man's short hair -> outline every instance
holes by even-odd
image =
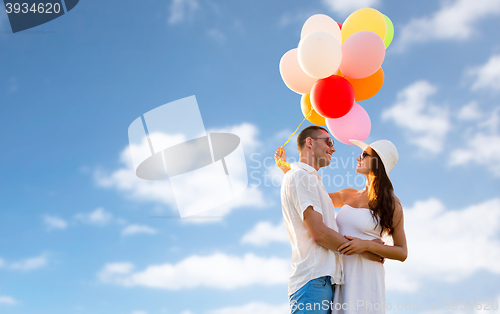
[[[306,138],[311,137],[316,137],[319,130],[320,131],[324,131],[328,133],[328,131],[324,128],[319,126],[313,125],[308,127],[307,127],[300,132],[297,138],[297,144],[299,152],[301,152],[305,145],[305,142]]]

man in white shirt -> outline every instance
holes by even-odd
[[[339,246],[348,240],[338,233],[338,228],[335,218],[334,206],[317,172],[321,168],[330,164],[332,154],[335,152],[333,140],[326,129],[318,126],[311,126],[304,129],[298,136],[297,142],[300,155],[300,161],[291,165],[291,169],[284,175],[281,191],[282,210],[289,238],[292,245],[292,266],[288,286],[288,292],[291,310],[292,314],[306,313],[329,314],[334,305],[333,298],[335,284],[343,284],[342,265],[342,259],[337,250]]]

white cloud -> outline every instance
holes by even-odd
[[[19,302],[13,298],[9,296],[0,295],[0,304],[13,305],[17,304]]]
[[[357,10],[362,8],[369,7],[376,7],[381,4],[381,0],[351,0],[345,1],[347,0],[322,0],[322,3],[333,12],[338,13],[342,15],[347,16]]]
[[[500,92],[500,54],[491,56],[489,60],[485,64],[481,66],[475,67],[467,71],[467,75],[472,77],[475,79],[471,87],[472,90],[489,90],[495,92]]]
[[[468,104],[464,105],[458,112],[457,117],[460,120],[475,120],[479,119],[483,117],[483,113],[479,107],[478,102],[474,101]]]
[[[494,134],[498,134],[498,133],[500,126],[500,106],[495,108],[494,108],[492,112],[489,116],[489,118],[482,122],[478,124],[478,127],[485,130],[490,133]]]
[[[451,151],[449,158],[449,162],[450,166],[458,166],[465,165],[469,163],[474,163],[478,165],[483,166],[496,176],[500,176],[500,136],[499,132],[500,122],[500,107],[498,107],[490,114],[488,119],[478,124],[477,128],[472,132],[467,132],[461,146]]]
[[[95,178],[98,185],[102,187],[111,188],[124,192],[126,196],[137,200],[155,202],[163,204],[175,209],[177,208],[176,200],[173,194],[172,188],[168,180],[162,181],[142,180],[136,176],[132,164],[129,150],[126,146],[120,154],[120,163],[124,166],[108,175],[98,171],[95,172]],[[262,208],[268,205],[264,199],[263,191],[256,186],[248,186],[244,192],[232,200],[212,210],[201,213],[202,216],[223,216],[228,214],[234,209],[242,207]],[[262,145],[258,139],[258,130],[256,126],[248,123],[221,128],[216,128],[208,129],[207,132],[231,133],[239,136],[245,153],[247,155],[256,151]],[[202,220],[198,219],[187,220],[197,222],[216,222],[220,220],[206,219]],[[211,178],[207,177],[203,177],[198,179],[208,182],[205,184],[211,184]],[[192,188],[186,186],[185,190],[190,191],[196,195]],[[240,164],[240,169],[247,166],[244,164]],[[203,183],[198,182],[200,187]]]
[[[272,242],[288,243],[289,241],[287,234],[286,228],[284,222],[282,222],[275,226],[271,222],[264,221],[257,224],[248,232],[241,238],[241,243],[247,243],[258,246],[263,246],[267,245]]]
[[[433,153],[438,153],[442,151],[444,140],[450,128],[449,116],[448,109],[443,106],[433,105],[428,98],[436,93],[437,88],[426,81],[419,81],[409,86],[402,91],[398,93],[396,103],[390,108],[383,110],[382,117],[384,121],[391,120],[397,125],[405,131],[408,140],[426,151]]]
[[[127,235],[144,234],[156,234],[157,232],[157,230],[148,226],[144,225],[130,225],[126,227],[125,227],[122,232],[122,235],[127,236]]]
[[[460,148],[453,150],[450,154],[450,165],[453,166],[463,165],[472,162],[484,166],[492,172],[496,176],[500,176],[500,135],[487,134],[480,132],[468,139],[465,145],[465,148]]]
[[[220,253],[208,256],[191,256],[175,264],[168,264],[152,265],[141,271],[133,272],[135,266],[130,263],[114,263],[106,264],[98,274],[98,278],[104,283],[115,284],[126,287],[134,287],[138,286],[161,289],[174,290],[190,289],[200,287],[205,287],[223,289],[232,289],[254,285],[264,285],[287,284],[290,267],[288,259],[284,259],[273,257],[268,258],[260,257],[248,253],[242,257],[232,256]]]
[[[456,282],[466,279],[479,270],[483,270],[496,274],[500,274],[500,243],[499,239],[500,221],[500,199],[496,198],[458,210],[447,210],[440,200],[434,199],[416,202],[413,207],[404,209],[405,221],[405,228],[408,246],[408,258],[404,263],[388,260],[386,264],[386,286],[388,290],[415,292],[422,286],[424,280],[436,282]]]
[[[483,20],[488,17],[500,14],[500,1],[494,0],[477,0],[473,1],[467,0],[459,0],[455,1],[441,1],[442,5],[438,11],[429,16],[413,19],[408,24],[401,28],[399,39],[396,45],[399,50],[403,50],[413,43],[421,43],[439,40],[465,40],[471,38],[476,32],[474,28],[476,23]]]
[[[43,254],[41,255],[36,257],[28,258],[16,262],[8,263],[3,260],[0,257],[0,267],[4,267],[12,270],[25,271],[29,271],[37,269],[44,267],[48,264],[48,260],[47,255]]]
[[[53,230],[58,229],[62,230],[66,229],[68,225],[66,221],[60,218],[55,216],[45,215],[43,218],[44,223],[46,226],[48,230]]]
[[[285,129],[278,132],[276,132],[274,138],[277,140],[287,140],[292,133],[293,131],[289,129]],[[295,133],[290,141],[290,142],[295,143],[296,143],[296,139],[298,135],[299,134]],[[295,139],[295,140],[292,139],[296,138]]]
[[[234,209],[242,207],[246,207],[251,206],[252,208],[259,209],[270,206],[274,204],[272,201],[268,201],[264,200],[264,197],[262,192],[257,185],[249,185],[244,192],[237,197],[226,203],[213,209],[200,213],[200,216],[205,217],[219,217],[221,218],[227,215]],[[195,223],[204,223],[218,220],[210,219],[201,219],[185,220],[186,222]]]
[[[500,295],[496,296],[498,297],[491,299],[493,300],[486,300],[483,302],[478,301],[476,304],[475,311],[474,309],[474,314],[483,314],[486,312],[496,314],[496,313],[500,313],[500,308],[498,304],[500,300]],[[482,305],[481,307],[477,305]],[[487,305],[487,310],[486,308]]]
[[[76,215],[75,214],[75,218],[83,222],[83,223],[101,226],[104,226],[111,222],[113,218],[113,215],[102,208],[98,208],[93,211],[89,213],[80,213]]]
[[[137,177],[131,161],[129,150],[126,146],[120,154],[120,162],[124,167],[121,168],[108,175],[98,171],[95,172],[95,180],[100,187],[111,188],[124,192],[127,197],[138,200],[158,202],[175,208],[176,205],[169,181],[160,181],[144,180]]]
[[[290,307],[288,303],[277,305],[272,305],[260,302],[253,302],[248,304],[240,306],[232,307],[227,307],[215,310],[209,311],[208,314],[254,314],[258,313],[273,314],[286,314],[290,312]]]
[[[136,310],[138,311],[134,311],[130,314],[147,314],[147,312],[142,310]]]
[[[273,155],[271,160],[265,162],[264,167],[265,167],[264,178],[264,185],[267,186],[277,187],[281,187],[282,182],[283,180],[284,174],[282,170],[276,166],[274,158],[274,155]],[[287,162],[291,163],[296,162],[298,158],[294,158],[294,156],[287,156]]]
[[[229,133],[237,135],[240,139],[244,149],[245,154],[248,155],[255,152],[263,144],[258,140],[259,130],[255,125],[248,123],[242,123],[242,124],[225,127],[219,128],[209,128],[206,132],[213,133]]]
[[[217,42],[221,43],[225,43],[226,41],[226,35],[221,31],[217,29],[211,29],[207,31],[207,35],[211,38]]]
[[[131,263],[125,262],[121,263],[114,263],[106,264],[104,268],[98,275],[99,279],[104,282],[112,281],[110,280],[115,276],[120,275],[124,275],[130,273],[134,267],[135,266]]]
[[[187,19],[192,19],[196,10],[199,8],[199,3],[195,0],[172,0],[170,7],[170,16],[168,20],[169,24],[177,24],[182,22]]]

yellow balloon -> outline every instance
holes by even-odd
[[[386,21],[384,15],[377,10],[372,8],[364,8],[356,11],[351,14],[344,22],[341,30],[343,42],[351,35],[357,32],[362,31],[369,31],[373,32],[377,34],[384,40],[386,35],[387,30],[387,26]]]
[[[314,124],[319,125],[325,125],[326,123],[325,118],[316,112],[312,107],[312,105],[310,101],[310,94],[303,94],[301,100],[301,109],[304,116],[305,118],[307,115],[311,110],[312,109],[313,111],[311,115],[307,120]]]

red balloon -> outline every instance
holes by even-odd
[[[342,29],[342,25],[344,24],[339,23],[338,21],[337,24],[338,24],[340,29]]]
[[[315,111],[325,118],[336,119],[344,116],[352,109],[355,99],[355,95],[353,87],[349,81],[343,77],[337,75],[333,75],[326,78],[318,80],[313,86],[310,95],[311,103]]]

